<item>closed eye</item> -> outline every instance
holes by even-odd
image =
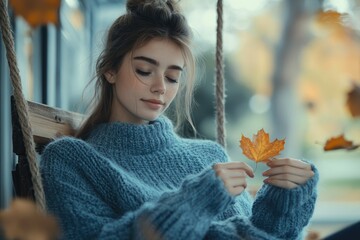
[[[136,68],[136,73],[142,76],[148,76],[152,73],[151,72],[141,71],[143,70],[137,69]]]
[[[165,77],[167,78],[169,82],[174,83],[178,83],[178,81],[179,80],[175,79],[169,77]]]

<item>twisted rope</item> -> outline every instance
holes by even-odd
[[[216,83],[215,87],[216,97],[216,109],[217,131],[217,140],[222,146],[226,147],[225,136],[226,135],[225,130],[225,95],[224,88],[225,90],[224,78],[224,74],[223,51],[223,41],[222,37],[223,25],[223,0],[218,0],[217,5],[217,29],[216,52]]]
[[[36,158],[35,148],[35,144],[33,138],[32,130],[29,120],[28,106],[22,91],[22,87],[14,49],[14,40],[11,31],[9,16],[7,12],[7,8],[4,0],[0,0],[0,11],[1,31],[4,44],[6,49],[6,53],[9,66],[11,80],[13,88],[13,93],[19,118],[20,125],[22,130],[23,138],[26,151],[26,154],[28,158],[30,171],[31,172],[35,198],[37,204],[41,210],[45,211],[45,197],[43,188],[38,164]]]

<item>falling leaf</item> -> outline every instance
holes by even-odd
[[[21,199],[15,199],[11,204],[9,209],[6,209],[0,212],[0,230],[2,229],[6,239],[33,240],[45,240],[56,239],[59,235],[59,229],[56,220],[51,216],[43,213],[38,209],[34,203],[29,200]]]
[[[276,139],[270,143],[269,134],[262,129],[257,132],[257,134],[253,136],[253,140],[252,141],[248,138],[242,135],[240,142],[240,148],[242,148],[244,155],[250,159],[256,162],[268,161],[272,157],[276,156],[284,149],[285,139],[281,140]]]
[[[342,149],[351,150],[358,148],[360,145],[354,145],[352,141],[346,140],[343,134],[336,137],[333,137],[327,140],[324,147],[324,150],[327,151]]]
[[[29,24],[32,28],[45,24],[52,23],[57,25],[59,22],[59,10],[61,1],[59,0],[19,0],[10,0],[9,3],[14,11],[15,15],[22,16]]]
[[[353,85],[352,89],[348,92],[347,97],[347,101],[346,103],[348,108],[350,112],[353,117],[360,117],[360,86],[357,84],[353,83]]]

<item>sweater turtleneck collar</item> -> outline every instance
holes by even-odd
[[[162,116],[148,124],[143,124],[139,125],[130,123],[116,122],[103,123],[98,125],[91,132],[87,140],[88,143],[110,150],[120,151],[122,154],[139,155],[151,153],[160,149],[163,149],[177,141],[177,136],[173,129],[173,124],[167,117]]]

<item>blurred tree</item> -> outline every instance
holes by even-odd
[[[299,124],[301,108],[298,95],[297,86],[297,82],[300,71],[299,72],[303,48],[309,39],[308,36],[307,20],[309,19],[309,15],[321,8],[321,1],[311,1],[312,4],[305,0],[289,1],[284,1],[285,10],[284,23],[281,36],[274,60],[275,64],[272,79],[271,115],[273,127],[273,136],[276,138],[287,138],[287,144],[284,153],[286,155],[299,156],[301,150],[300,146],[303,132]]]

